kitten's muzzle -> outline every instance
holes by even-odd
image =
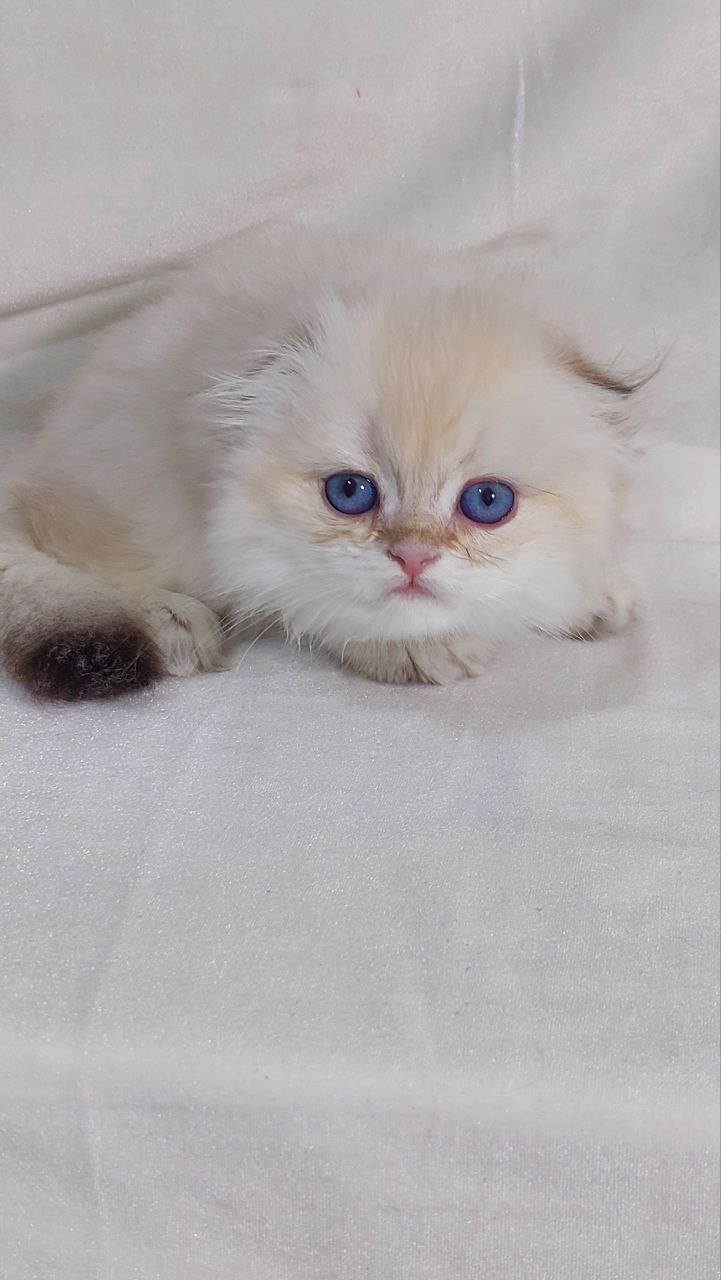
[[[433,591],[422,582],[422,576],[427,568],[439,559],[439,554],[434,547],[416,540],[404,540],[390,547],[388,551],[389,558],[399,565],[405,576],[405,581],[391,590],[392,595],[433,597]]]
[[[388,551],[389,557],[399,565],[410,582],[414,583],[430,565],[436,562],[440,557],[436,549],[426,544],[413,540],[407,540],[391,546]]]

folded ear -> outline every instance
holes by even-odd
[[[307,320],[288,319],[277,335],[264,346],[239,352],[234,371],[213,371],[208,374],[209,385],[199,398],[205,406],[208,423],[235,444],[239,432],[247,428],[250,414],[261,405],[273,399],[273,387],[278,388],[278,382],[299,372],[305,359],[312,353],[317,352],[321,332],[319,318],[313,316]]]
[[[628,398],[648,383],[658,371],[658,364],[645,371],[627,372],[601,365],[590,359],[572,343],[565,339],[554,338],[553,345],[556,356],[562,366],[575,376],[591,385],[623,398]]]

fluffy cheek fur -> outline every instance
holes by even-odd
[[[222,595],[238,602],[245,617],[277,617],[292,637],[305,637],[341,653],[346,646],[433,643],[469,636],[491,643],[529,627],[556,633],[589,633],[598,617],[609,616],[626,451],[621,435],[609,421],[609,390],[554,362],[537,335],[503,325],[503,317],[479,318],[476,305],[457,298],[414,308],[411,300],[383,307],[337,307],[314,337],[273,360],[252,383],[238,386],[237,429],[226,454],[222,491],[213,506],[213,558]],[[457,498],[466,482],[483,475],[511,482],[519,498],[515,517],[497,528],[477,526],[459,516]],[[380,507],[362,518],[345,517],[328,508],[322,497],[322,476],[347,469],[374,477],[380,496]],[[393,595],[405,579],[387,552],[407,535],[423,540],[439,557],[422,576],[433,597]]]
[[[489,645],[529,627],[553,633],[585,634],[594,628],[597,619],[611,615],[612,507],[615,499],[612,480],[597,473],[593,494],[579,493],[578,501],[521,492],[518,513],[506,526],[482,530],[468,525],[447,535],[438,560],[423,577],[434,598],[395,596],[392,591],[404,578],[387,553],[392,534],[376,518],[349,519],[325,510],[317,485],[266,464],[253,468],[244,457],[218,508],[216,546],[223,547],[217,563],[224,565],[224,591],[243,600],[243,617],[276,616],[289,634],[341,650],[351,642],[394,643],[437,640],[453,636],[474,636]],[[439,530],[448,529],[436,516],[428,516]]]

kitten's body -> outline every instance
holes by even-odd
[[[277,622],[377,679],[444,681],[477,671],[493,644],[525,626],[568,633],[589,631],[599,618],[621,623],[628,609],[615,561],[627,455],[612,403],[620,390],[577,354],[528,299],[529,280],[506,277],[490,254],[434,254],[394,245],[345,242],[289,231],[246,236],[218,248],[190,268],[169,273],[161,299],[110,328],[0,491],[0,643],[10,669],[37,693],[65,697],[98,696],[135,687],[164,672],[182,674],[219,665],[223,639],[220,620]],[[456,504],[461,485],[483,475],[511,481],[518,491],[518,514],[503,528],[478,528],[459,516]],[[340,470],[375,476],[381,495],[380,508],[359,520],[340,515],[323,501],[322,477]],[[434,548],[427,596],[405,599],[395,589],[403,577],[392,549],[409,541]]]

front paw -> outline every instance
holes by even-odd
[[[405,643],[354,643],[347,645],[341,657],[342,663],[368,678],[380,682],[397,684],[416,683],[434,685],[444,685],[479,675],[487,664],[491,652],[489,647],[476,638],[466,637],[450,637],[424,642],[420,641]]]
[[[633,588],[627,576],[619,571],[614,577],[603,596],[590,608],[586,617],[581,619],[568,630],[571,638],[584,640],[595,639],[607,633],[616,634],[625,628],[633,616],[634,608],[634,599]]]
[[[182,676],[223,669],[222,656],[223,639],[220,622],[216,615],[197,599],[165,590],[158,590],[142,601],[142,615],[152,635],[166,671],[170,675]]]

